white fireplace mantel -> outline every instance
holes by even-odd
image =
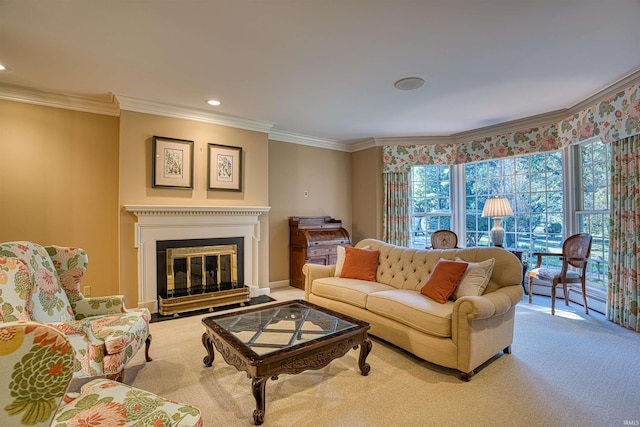
[[[249,287],[251,297],[258,295],[258,244],[260,240],[260,228],[259,215],[269,211],[270,207],[242,206],[171,206],[149,205],[124,205],[125,209],[137,217],[135,228],[135,246],[138,250],[138,307],[146,307],[152,312],[158,312],[157,292],[156,241],[209,238],[243,237],[245,241],[244,248],[244,269],[245,285]]]

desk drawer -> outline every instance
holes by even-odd
[[[309,257],[316,256],[321,256],[332,255],[337,253],[337,250],[335,246],[328,247],[324,246],[313,246],[308,249],[308,255]]]

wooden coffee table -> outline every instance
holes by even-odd
[[[323,368],[333,360],[343,356],[351,349],[356,349],[360,345],[359,366],[362,375],[368,375],[371,366],[365,361],[371,349],[372,345],[367,332],[370,327],[368,323],[321,307],[302,300],[295,300],[208,317],[202,320],[206,330],[201,339],[208,353],[203,359],[205,366],[210,367],[214,360],[214,346],[226,362],[241,371],[245,371],[252,380],[252,392],[256,401],[256,408],[253,414],[255,425],[263,424],[265,413],[265,385],[267,379],[277,380],[280,374],[297,374],[306,370]]]

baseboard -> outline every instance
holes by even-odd
[[[291,286],[290,285],[290,280],[281,280],[283,281],[278,281],[270,282],[269,284],[269,288],[272,289]]]

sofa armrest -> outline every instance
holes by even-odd
[[[470,296],[459,298],[454,305],[454,321],[463,319],[470,320],[482,319],[500,315],[505,313],[514,306],[522,299],[524,292],[521,285],[514,285],[501,288],[496,291],[480,296]]]
[[[96,297],[86,298],[80,294],[82,298],[75,300],[72,304],[76,320],[82,319],[87,317],[103,315],[124,313],[126,311],[124,303],[124,295],[118,295],[102,297]]]
[[[457,369],[461,372],[468,374],[494,355],[510,346],[513,341],[515,306],[522,298],[524,294],[522,286],[518,284],[504,287],[492,292],[479,296],[464,297],[457,300],[453,308],[451,338],[457,349]]]
[[[329,277],[334,276],[336,265],[323,265],[307,263],[303,266],[302,270],[305,277],[305,300],[308,301],[311,290],[311,286],[314,280],[325,277]]]
[[[496,291],[480,296],[471,296],[463,297],[457,300],[454,306],[452,318],[452,338],[454,342],[458,342],[458,335],[463,328],[469,328],[470,323],[475,320],[486,319],[502,315],[507,312],[521,300],[524,294],[523,289],[521,285],[514,285],[500,288]]]

